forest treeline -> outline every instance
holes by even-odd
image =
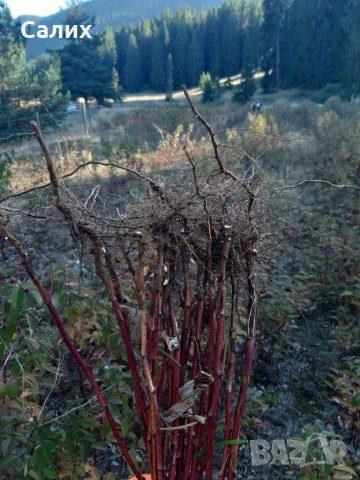
[[[360,91],[360,2],[355,0],[231,0],[197,14],[192,8],[182,8],[173,14],[167,11],[155,19],[146,19],[134,25],[122,26],[115,30],[109,28],[92,39],[70,39],[60,51],[49,53],[29,62],[25,62],[25,45],[19,31],[19,26],[13,22],[5,2],[0,1],[0,113],[8,110],[17,111],[29,98],[52,111],[71,97],[95,97],[100,101],[108,97],[119,98],[122,91],[137,92],[142,90],[171,91],[185,84],[189,87],[198,85],[201,72],[210,72],[213,79],[241,73],[249,77],[256,69],[266,72],[261,84],[266,92],[284,88],[318,89],[330,84],[340,84],[345,97]],[[92,24],[96,19],[87,18],[80,7],[75,7],[66,18],[66,24]]]
[[[116,30],[107,29],[98,41],[68,44],[61,53],[65,87],[78,96],[81,92],[81,85],[76,86],[68,80],[69,72],[87,71],[82,59],[89,55],[93,60],[88,59],[89,71],[93,74],[103,67],[96,62],[96,55],[102,57],[107,50],[107,61],[116,72],[124,89],[130,92],[137,92],[143,89],[163,91],[171,87],[177,89],[183,84],[190,86],[198,85],[201,72],[210,72],[213,78],[230,76],[240,72],[248,74],[259,68],[266,73],[262,84],[266,91],[282,88],[300,87],[306,89],[322,88],[329,83],[339,83],[349,90],[360,91],[360,32],[358,28],[360,21],[360,3],[356,0],[247,0],[230,0],[205,12],[197,13],[192,8],[183,8],[172,14],[166,10],[162,16],[152,20],[146,19],[134,25],[123,26]],[[94,49],[96,42],[101,43]],[[114,78],[108,73],[108,79]]]

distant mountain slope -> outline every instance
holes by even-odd
[[[91,16],[95,15],[96,19],[96,30],[101,31],[108,26],[116,28],[123,24],[135,23],[144,18],[152,18],[160,14],[168,7],[172,12],[181,7],[189,6],[198,11],[207,8],[221,4],[223,0],[90,0],[81,4],[82,9],[84,10]],[[54,39],[41,39],[35,38],[27,41],[27,57],[30,59],[39,55],[47,50],[55,50],[60,48],[66,40]],[[66,16],[66,9],[47,17],[41,18],[34,16],[23,16],[18,19],[22,22],[28,20],[32,20],[39,24],[43,24],[49,26],[63,24]]]

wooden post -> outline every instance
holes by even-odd
[[[87,110],[88,114],[89,124],[90,128],[92,128],[92,117],[91,104],[88,102],[86,102],[87,106]]]
[[[87,115],[86,106],[86,102],[85,102],[83,103],[82,104],[82,108],[83,116],[84,126],[85,134],[88,135],[88,126]]]

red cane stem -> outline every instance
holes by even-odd
[[[219,272],[218,288],[219,306],[218,318],[215,342],[214,369],[215,378],[210,390],[210,399],[206,431],[206,460],[205,464],[206,480],[211,480],[212,476],[213,462],[213,447],[215,435],[216,420],[221,389],[222,369],[222,352],[224,332],[226,305],[226,267],[231,241],[231,240],[226,234],[220,263]]]
[[[231,422],[232,394],[234,377],[235,375],[236,345],[235,322],[237,301],[238,301],[233,277],[231,281],[232,285],[231,304],[231,322],[229,330],[229,356],[226,380],[225,414],[225,429],[224,436],[225,440],[229,440],[231,437],[231,431],[232,427]],[[218,478],[221,480],[225,480],[227,462],[229,457],[229,447],[227,444],[224,449],[221,469]]]
[[[96,381],[88,365],[78,352],[74,343],[68,334],[57,310],[53,303],[49,294],[36,274],[32,271],[26,254],[22,249],[18,241],[13,237],[9,233],[4,227],[1,227],[3,232],[20,256],[24,267],[30,278],[37,289],[53,320],[65,344],[74,360],[79,368],[87,378],[93,391],[97,397],[98,401],[104,412],[119,448],[129,466],[135,475],[139,480],[143,480],[143,478],[133,461],[118,430],[114,419],[99,386]]]
[[[137,366],[136,360],[132,343],[128,328],[126,324],[124,316],[121,310],[114,290],[111,283],[108,280],[105,273],[102,268],[101,261],[101,250],[98,238],[95,235],[89,234],[94,246],[94,258],[96,273],[102,282],[109,296],[110,301],[112,305],[112,309],[118,324],[124,346],[131,375],[132,375],[136,404],[140,414],[142,433],[145,442],[146,440],[146,431],[148,424],[148,417],[147,408],[141,386],[141,382]]]
[[[246,263],[245,267],[247,278],[247,291],[248,303],[247,307],[248,321],[248,332],[241,383],[237,405],[235,411],[231,439],[238,439],[248,396],[250,382],[253,366],[253,361],[255,346],[256,321],[257,317],[256,292],[254,281],[254,256],[252,246],[250,245],[245,256]],[[229,469],[228,480],[234,480],[237,461],[238,445],[233,445],[230,450]],[[251,202],[249,208],[249,216],[251,220],[251,210]]]
[[[144,375],[147,383],[150,405],[148,434],[150,438],[149,444],[152,462],[150,466],[151,470],[152,480],[162,480],[163,475],[162,456],[159,449],[161,444],[160,431],[160,419],[156,388],[153,381],[147,355],[148,335],[147,336],[148,327],[145,310],[144,272],[144,263],[143,259],[145,251],[145,244],[139,241],[139,252],[137,276],[137,296],[139,305],[139,309],[141,333],[141,356]],[[156,313],[156,304],[154,310]]]
[[[237,405],[236,406],[234,420],[231,438],[237,440],[239,436],[241,426],[242,426],[243,417],[248,396],[250,382],[252,371],[253,359],[255,347],[255,338],[248,338],[246,345],[244,364],[242,375],[241,384]],[[235,478],[235,472],[237,461],[238,445],[230,446],[230,455],[229,474],[228,478],[232,480]]]

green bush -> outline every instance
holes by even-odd
[[[205,72],[201,75],[199,84],[201,89],[203,92],[203,98],[202,96],[203,103],[211,102],[214,101],[215,97],[215,86],[210,73],[205,73]]]
[[[318,92],[313,95],[312,100],[317,103],[325,103],[330,97],[334,97],[338,96],[341,100],[346,101],[350,101],[353,94],[352,89],[347,88],[343,87],[341,83],[327,83],[324,89]]]

